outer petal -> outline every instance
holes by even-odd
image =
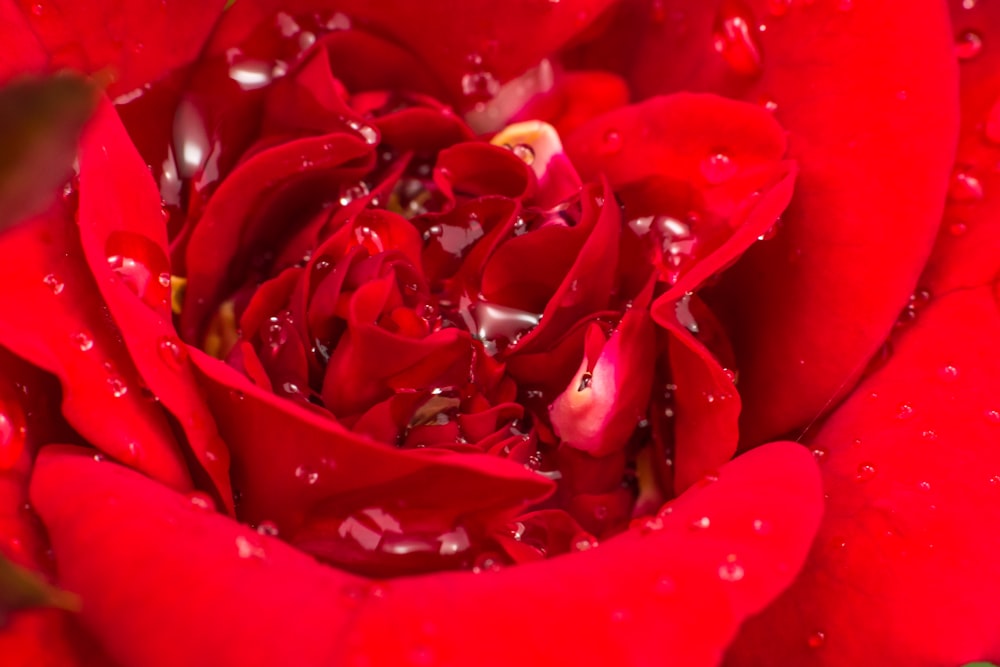
[[[801,425],[815,417],[860,375],[866,361],[881,343],[914,286],[937,229],[954,143],[957,115],[954,101],[955,71],[943,3],[932,0],[778,2],[751,0],[742,16],[764,55],[759,77],[739,76],[712,47],[716,8],[739,7],[741,3],[705,3],[700,0],[665,0],[650,17],[648,2],[632,2],[632,27],[650,26],[638,39],[631,75],[634,90],[643,96],[678,90],[711,90],[750,100],[777,103],[776,118],[789,130],[790,154],[802,168],[795,199],[783,219],[784,227],[772,243],[758,245],[725,281],[732,298],[730,305],[745,398],[744,437],[750,444]]]
[[[229,500],[232,495],[228,478],[229,458],[225,445],[219,437],[210,413],[200,397],[183,344],[177,336],[170,318],[170,267],[168,257],[166,227],[156,187],[110,104],[104,103],[99,109],[81,142],[78,222],[83,249],[98,286],[119,329],[132,360],[150,389],[178,420],[197,461],[205,469],[220,497]]]
[[[4,61],[10,59],[22,62],[23,54],[16,45],[31,41],[21,30],[30,30],[49,57],[47,64],[31,59],[32,69],[41,66],[52,69],[69,68],[113,78],[108,92],[118,95],[140,87],[195,59],[225,4],[225,0],[117,0],[81,3],[70,0],[3,0],[0,16],[10,16],[10,23],[4,18],[4,26],[21,24],[14,43],[6,42]],[[0,72],[7,70],[0,65]]]
[[[1000,660],[1000,576],[994,560],[1000,541],[992,527],[1000,521],[1000,449],[996,446],[1000,424],[1000,359],[995,351],[1000,329],[996,288],[984,287],[951,293],[930,304],[897,344],[888,364],[866,380],[820,430],[812,443],[822,462],[827,502],[826,516],[803,574],[776,604],[746,626],[730,655],[731,665],[840,665],[881,664],[948,667],[979,659]]]
[[[220,515],[196,511],[186,499],[118,465],[96,463],[72,449],[50,449],[41,456],[31,492],[52,536],[64,581],[83,596],[85,623],[110,643],[122,665],[349,665],[416,664],[493,666],[516,664],[527,655],[540,664],[662,664],[662,650],[680,665],[713,665],[743,616],[759,609],[790,579],[803,557],[820,513],[816,471],[805,450],[783,443],[754,451],[728,466],[717,483],[683,497],[657,530],[626,535],[591,551],[492,574],[450,574],[373,584],[319,565],[273,538],[259,536]]]
[[[36,446],[53,438],[70,436],[65,424],[59,417],[58,381],[0,348],[0,557],[41,573],[49,579],[54,574],[51,560],[47,554],[48,544],[41,526],[28,501],[28,480]],[[19,610],[0,622],[0,655],[8,667],[68,667],[105,665],[108,661],[100,656],[92,640],[82,633],[74,614],[54,609]]]
[[[9,229],[0,245],[0,314],[0,342],[13,352],[59,377],[64,390],[63,416],[87,440],[106,453],[182,490],[191,484],[184,459],[160,406],[142,391],[142,381],[106,309],[79,246],[75,228],[65,212],[56,207],[45,216]]]

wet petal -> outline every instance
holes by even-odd
[[[998,546],[996,532],[989,528],[1000,521],[1000,451],[996,446],[1000,417],[1000,363],[994,350],[1000,327],[995,287],[981,287],[944,295],[924,308],[915,323],[894,344],[895,352],[883,368],[868,378],[809,440],[821,464],[827,501],[825,518],[805,569],[794,585],[764,614],[748,623],[732,651],[729,664],[744,666],[776,664],[795,665],[908,664],[951,665],[1000,656],[998,605],[1000,578],[993,562]]]
[[[684,89],[717,92],[775,108],[775,117],[789,132],[790,156],[800,163],[802,174],[782,230],[771,243],[758,245],[724,282],[733,297],[729,306],[746,401],[742,435],[750,444],[804,424],[830,406],[853,383],[884,338],[913,289],[937,229],[948,179],[957,124],[953,44],[943,3],[931,1],[777,3],[764,0],[719,5],[698,0],[667,0],[656,4],[658,17],[684,16],[684,20],[651,21],[650,4],[638,0],[628,5],[633,17],[625,23],[633,57],[629,79],[641,97]],[[718,40],[720,20],[734,26],[738,17],[750,31],[762,57],[758,74],[736,73],[724,52],[740,44]],[[848,319],[857,326],[839,326]],[[636,36],[637,25],[648,28]]]
[[[134,90],[195,59],[225,4],[225,0],[196,1],[188,0],[105,0],[83,4],[61,0],[5,0],[3,12],[11,15],[11,20],[30,30],[48,55],[46,63],[31,63],[49,69],[69,68],[111,78],[109,93],[115,96]],[[19,60],[23,57],[20,49],[13,48],[4,52]],[[30,41],[15,31],[16,39],[26,42]],[[19,67],[10,71],[25,71],[19,62]],[[19,10],[20,20],[14,13]]]
[[[216,430],[212,416],[200,397],[184,346],[173,327],[169,303],[171,269],[168,258],[166,225],[157,190],[143,161],[135,151],[110,104],[103,103],[81,142],[78,221],[82,246],[97,284],[135,365],[149,389],[178,420],[196,459],[207,472],[220,497],[228,500],[232,496],[228,476],[228,453]]]
[[[188,499],[126,469],[93,461],[72,449],[49,449],[41,458],[31,490],[53,539],[63,578],[85,601],[84,622],[114,648],[114,657],[125,665],[314,664],[392,664],[407,660],[442,665],[467,665],[470,655],[485,666],[513,664],[529,649],[539,662],[578,664],[640,662],[662,650],[684,665],[714,665],[742,619],[763,607],[792,577],[805,553],[821,512],[816,469],[807,452],[792,444],[776,444],[747,454],[722,471],[719,482],[683,497],[653,530],[631,533],[583,553],[494,573],[441,575],[374,583],[321,566],[276,539],[257,534],[220,515],[195,509]],[[156,619],[172,618],[169,628]]]

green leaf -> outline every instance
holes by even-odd
[[[52,201],[57,190],[71,177],[80,133],[94,109],[98,96],[96,86],[79,76],[65,73],[47,77],[23,77],[0,89],[0,229],[41,211]]]
[[[992,663],[986,662],[974,662],[972,663],[968,663],[962,666],[965,667],[998,667]]]
[[[0,623],[12,611],[21,609],[42,607],[78,611],[80,607],[79,599],[75,595],[61,590],[49,584],[36,573],[15,564],[0,555]]]

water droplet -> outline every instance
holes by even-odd
[[[918,483],[918,488],[923,491],[930,491],[931,487],[930,483],[926,481],[922,481]]]
[[[478,556],[475,560],[472,568],[472,572],[479,574],[479,573],[496,572],[501,570],[503,566],[500,557],[496,554],[486,553]]]
[[[983,44],[981,36],[974,31],[966,30],[957,35],[955,43],[955,53],[959,60],[968,60],[974,58],[981,52]]]
[[[107,378],[107,384],[115,398],[120,398],[126,395],[128,391],[128,387],[124,380],[119,376],[115,375],[112,375]]]
[[[169,262],[163,249],[147,237],[130,232],[114,231],[108,238],[105,249],[108,264],[115,277],[133,293],[149,306],[159,310],[169,309],[170,289],[169,273],[167,269]],[[165,285],[160,277],[165,273],[169,276]]]
[[[955,380],[958,376],[958,369],[953,365],[947,365],[940,369],[939,374],[943,380]]]
[[[313,485],[317,483],[320,475],[315,471],[304,465],[300,465],[294,470],[295,477],[306,482],[308,485]]]
[[[346,206],[352,202],[367,196],[370,194],[367,184],[363,182],[355,184],[344,186],[340,193],[338,201],[341,206]]]
[[[367,144],[374,145],[378,143],[379,137],[378,131],[371,126],[352,120],[347,121],[347,126],[361,136]]]
[[[171,288],[171,274],[168,272],[161,272],[158,277],[158,280],[161,286],[165,288]]]
[[[658,516],[654,516],[646,519],[642,524],[640,528],[640,533],[647,534],[655,532],[663,529],[664,525],[663,517]]]
[[[216,508],[213,499],[206,493],[199,491],[195,491],[188,494],[188,499],[191,506],[197,510],[209,512],[214,512]]]
[[[168,365],[176,369],[181,368],[187,357],[187,350],[183,343],[176,337],[168,335],[160,338],[158,342],[158,353],[161,359]]]
[[[572,546],[573,550],[579,552],[588,551],[595,548],[599,545],[598,541],[593,537],[589,535],[583,535],[578,537],[573,541]]]
[[[620,133],[614,129],[608,129],[604,134],[602,138],[602,142],[599,147],[599,153],[607,155],[619,152],[623,146],[623,139]]]
[[[529,144],[516,144],[511,149],[514,155],[524,162],[526,164],[530,166],[534,163],[535,157],[534,149]]]
[[[256,529],[259,534],[272,537],[277,537],[279,534],[279,528],[274,522],[267,520],[263,520],[258,524]]]
[[[745,571],[742,565],[737,562],[737,557],[733,554],[729,554],[723,564],[719,567],[718,572],[719,578],[728,582],[737,582],[742,580],[745,575]]]
[[[914,412],[913,407],[909,404],[904,403],[899,406],[897,413],[897,419],[907,419],[913,416]]]
[[[762,519],[756,519],[752,521],[752,526],[755,533],[759,535],[766,535],[770,533],[772,529],[770,522]]]
[[[683,326],[691,333],[695,335],[700,334],[700,328],[690,309],[690,305],[692,293],[687,293],[675,304],[675,312],[678,322]],[[709,402],[715,401],[713,397]]]
[[[691,523],[691,527],[697,529],[701,530],[709,528],[711,524],[710,518],[706,516],[701,517],[696,519]]]
[[[239,534],[235,539],[238,557],[242,559],[252,559],[263,560],[266,555],[262,546],[255,544],[245,536]]]
[[[43,279],[43,283],[51,290],[54,295],[58,295],[62,293],[66,285],[54,274],[49,273]]]
[[[78,332],[72,335],[72,339],[74,343],[81,351],[85,352],[91,350],[94,345],[94,341],[92,337],[85,332]]]
[[[821,631],[817,631],[812,633],[811,633],[807,639],[807,644],[810,649],[818,649],[824,645],[826,638],[825,633]]]
[[[482,103],[491,100],[500,91],[500,83],[491,72],[482,70],[465,73],[462,77],[461,82],[461,86],[463,94],[474,101]]]
[[[985,416],[987,420],[992,423],[996,424],[1000,423],[1000,410],[990,409],[985,412]]]
[[[229,78],[236,82],[242,90],[253,90],[269,86],[274,76],[274,64],[262,60],[248,59],[229,65]]]
[[[953,202],[964,203],[968,203],[982,200],[984,196],[984,192],[982,184],[979,178],[972,174],[970,170],[966,167],[960,167],[954,171],[952,176],[948,191],[948,196]]]
[[[756,23],[748,7],[739,0],[723,0],[714,23],[712,45],[716,52],[720,54],[731,69],[740,74],[751,76],[759,74],[762,66],[762,52],[758,41]]]
[[[966,224],[959,221],[949,223],[948,227],[948,231],[951,235],[956,237],[964,235],[968,229]]]
[[[700,170],[703,176],[708,183],[714,185],[720,184],[728,180],[734,176],[737,170],[736,165],[728,155],[722,152],[718,152],[710,155],[703,159],[700,165]]]
[[[856,479],[859,481],[869,481],[874,478],[877,473],[877,469],[875,465],[871,463],[860,463],[857,468]]]
[[[818,445],[811,448],[811,451],[814,457],[817,461],[821,461],[825,459],[828,454],[828,450],[824,447]]]

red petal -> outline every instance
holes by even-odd
[[[912,1],[787,3],[752,0],[747,18],[752,29],[764,22],[767,30],[757,31],[764,62],[759,78],[736,75],[713,48],[714,4],[695,0],[667,0],[657,5],[662,18],[683,15],[685,20],[651,21],[646,3],[634,2],[636,25],[651,27],[642,34],[631,33],[631,43],[638,45],[630,78],[640,96],[682,90],[710,90],[757,102],[767,99],[777,104],[776,118],[789,130],[790,154],[802,167],[795,200],[784,218],[784,229],[771,243],[758,245],[725,281],[734,296],[733,324],[746,404],[743,436],[753,443],[807,422],[832,403],[831,398],[850,386],[885,336],[916,283],[938,225],[954,143],[956,122],[953,48],[943,4],[932,0]],[[769,15],[768,7],[780,7],[780,16]]]
[[[0,244],[0,310],[0,342],[10,350],[59,377],[64,391],[63,415],[86,440],[113,457],[177,488],[186,489],[191,484],[184,458],[160,406],[143,393],[143,383],[122,340],[120,331],[114,326],[81,251],[74,226],[63,211],[55,208],[45,216],[10,229]]]
[[[960,62],[962,119],[960,141],[949,201],[935,251],[921,283],[934,293],[983,284],[993,279],[1000,267],[997,259],[1000,255],[1000,175],[994,167],[1000,160],[1000,52],[995,45],[1000,33],[1000,4],[984,2],[974,3],[968,10],[962,0],[950,1],[957,48],[963,39],[971,43],[978,39],[983,46],[977,51],[970,50]]]
[[[355,503],[361,500],[377,505],[407,498],[413,507],[434,507],[441,513],[456,517],[485,510],[519,509],[550,494],[551,481],[516,464],[494,457],[445,453],[427,450],[402,450],[347,431],[334,420],[309,412],[253,385],[222,363],[192,349],[192,357],[206,386],[208,400],[223,434],[232,447],[234,484],[242,494],[241,517],[253,522],[272,520],[288,535],[302,526],[305,516],[317,503],[332,498],[349,498]]]
[[[31,493],[50,530],[65,582],[84,599],[84,620],[124,664],[142,666],[320,664],[382,665],[405,661],[443,665],[511,665],[530,655],[537,664],[646,664],[662,651],[679,665],[714,665],[742,618],[759,610],[789,581],[803,558],[821,512],[816,470],[804,449],[778,443],[752,452],[728,466],[717,483],[686,495],[653,531],[630,533],[587,552],[485,575],[465,573],[415,578],[375,584],[323,567],[273,538],[258,535],[218,514],[197,511],[188,500],[126,469],[96,462],[70,449],[50,449],[41,456]]]
[[[738,420],[741,408],[741,398],[719,361],[703,343],[694,337],[685,325],[678,321],[678,309],[686,307],[664,295],[653,304],[653,314],[655,321],[668,332],[671,376],[676,387],[672,392],[676,415],[674,423],[675,452],[674,487],[679,493],[707,474],[713,473],[735,453],[739,437]]]
[[[81,141],[78,221],[83,249],[104,300],[116,322],[133,361],[149,388],[177,419],[197,460],[208,473],[220,497],[229,502],[232,496],[228,477],[229,459],[225,445],[219,437],[211,415],[201,398],[185,350],[174,329],[170,314],[170,267],[168,257],[166,227],[157,190],[142,159],[135,150],[111,105],[103,103]],[[123,257],[116,273],[109,264],[109,257]]]
[[[349,0],[337,6],[359,24],[390,37],[413,50],[452,92],[456,100],[476,96],[462,93],[478,87],[494,90],[500,84],[523,73],[584,29],[610,4],[612,0],[563,0],[559,2],[539,2],[535,0],[513,0],[500,7],[490,0],[471,0],[460,3],[444,0],[416,3],[400,0],[372,3],[365,0]],[[478,77],[479,84],[473,86],[471,77]],[[319,2],[301,2],[300,5],[313,5]]]
[[[926,307],[897,343],[888,364],[866,380],[818,432],[811,443],[822,462],[827,502],[823,524],[803,574],[773,607],[747,625],[731,656],[731,664],[740,665],[955,665],[975,660],[1000,658],[1000,625],[997,621],[1000,577],[994,561],[1000,541],[992,527],[1000,523],[1000,450],[996,446],[1000,424],[1000,362],[995,351],[1000,329],[996,287],[982,287],[943,296]]]
[[[4,0],[2,14],[10,11],[9,7],[16,6],[49,56],[47,67],[51,69],[69,68],[113,78],[108,92],[113,96],[134,90],[195,59],[225,4],[225,0],[117,0],[81,3],[68,0]],[[22,57],[15,43],[5,42],[5,53]]]

